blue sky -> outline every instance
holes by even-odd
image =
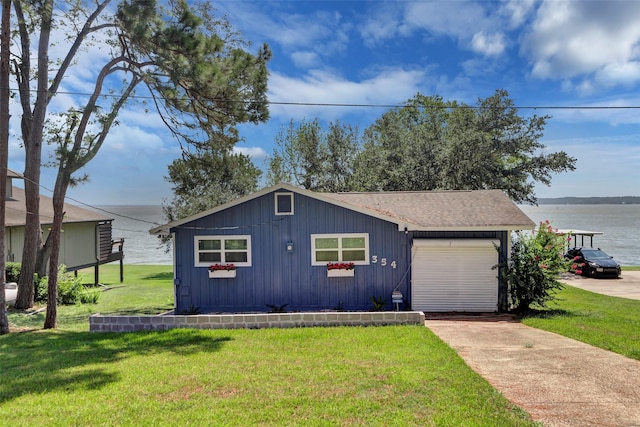
[[[356,125],[363,130],[388,109],[382,105],[398,105],[419,93],[472,104],[499,89],[507,89],[517,106],[537,109],[522,108],[521,115],[551,115],[542,140],[549,152],[563,150],[578,160],[576,171],[555,176],[551,186],[537,185],[537,197],[640,195],[640,30],[640,2],[632,1],[514,1],[232,1],[212,2],[219,13],[227,16],[231,24],[256,46],[267,42],[274,53],[269,65],[269,100],[278,103],[333,104],[366,104],[374,107],[335,107],[304,105],[271,105],[269,123],[241,126],[243,141],[236,149],[251,156],[259,167],[272,152],[275,134],[291,120],[319,118],[323,123],[338,120]],[[84,169],[91,181],[69,191],[71,199],[93,205],[158,204],[171,198],[170,184],[164,181],[168,164],[180,155],[178,145],[165,131],[159,118],[132,104],[120,117],[121,125],[114,129],[98,156]],[[94,74],[93,66],[105,51],[88,51],[65,82],[60,92],[86,91]],[[24,167],[22,150],[15,140],[11,146],[9,167],[21,173]],[[52,108],[63,107],[78,101],[63,93],[52,100]],[[53,189],[55,173],[50,169],[43,169],[42,185]],[[20,123],[13,121],[12,130],[16,133]],[[589,107],[552,109],[543,107]]]

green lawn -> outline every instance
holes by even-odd
[[[549,304],[548,310],[543,310],[534,315],[522,319],[522,323],[534,327],[556,333],[608,350],[636,359],[640,361],[640,301],[607,296],[567,286],[557,294],[558,298],[557,302]]]
[[[110,314],[158,314],[173,309],[173,303],[172,284],[173,280],[172,266],[124,265],[124,283],[119,283],[119,266],[112,264],[100,267],[100,282],[109,288],[101,294],[98,304],[92,304],[58,307],[58,327],[65,330],[88,331],[88,317],[95,313]],[[10,310],[9,315],[9,321],[13,326],[21,328],[41,328],[44,323],[45,311],[30,315]],[[79,273],[86,283],[92,283],[94,278],[94,272],[92,268]]]
[[[185,425],[382,426],[532,426],[529,415],[509,402],[463,362],[461,358],[426,328],[421,326],[308,328],[248,330],[177,330],[120,334],[87,332],[90,313],[160,313],[172,307],[171,267],[125,266],[125,285],[102,293],[100,304],[59,308],[60,328],[56,331],[37,330],[0,336],[0,417],[3,425],[73,425],[128,426]],[[43,315],[27,316],[12,311],[9,319],[15,326],[42,328]],[[119,286],[116,265],[103,268],[102,283]]]

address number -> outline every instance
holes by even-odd
[[[383,266],[383,267],[388,265],[388,261],[387,258],[378,258],[378,256],[374,255],[371,258],[371,263],[374,264],[378,263],[379,260],[381,266]],[[395,260],[389,264],[393,269],[397,268],[397,264]]]

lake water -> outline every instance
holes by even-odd
[[[166,222],[161,206],[153,206],[149,205],[139,206],[119,205],[121,206],[99,206],[99,213],[109,218],[113,218],[113,239],[125,238],[124,244],[125,264],[171,265],[173,261],[173,252],[166,252],[166,246],[161,243],[157,236],[149,234],[149,230]]]
[[[554,227],[562,229],[586,230],[602,232],[604,234],[594,237],[593,245],[606,251],[623,265],[640,265],[640,205],[547,205],[533,206],[523,205],[519,207],[535,222],[550,220]],[[101,206],[102,214],[113,218],[113,238],[125,237],[125,264],[172,264],[172,252],[167,253],[165,246],[161,244],[157,237],[149,234],[148,230],[166,222],[160,206]]]
[[[536,223],[547,220],[551,221],[553,228],[594,231],[604,233],[593,237],[593,246],[600,248],[612,256],[622,265],[640,265],[640,204],[618,205],[557,205],[519,206]],[[585,246],[590,246],[590,240],[585,236]]]

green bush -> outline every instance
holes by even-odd
[[[559,273],[568,271],[570,261],[565,260],[563,253],[565,248],[566,237],[557,233],[547,220],[540,223],[538,229],[533,232],[518,232],[512,246],[510,259],[502,264],[503,268],[502,276],[508,287],[511,310],[520,313],[530,310],[532,303],[544,308],[547,303],[555,298],[555,292],[562,289],[563,285],[558,279]]]
[[[34,301],[37,303],[46,304],[48,295],[48,277],[46,276],[40,277],[36,274],[34,274]]]
[[[66,271],[66,265],[60,265],[58,271],[58,282],[57,303],[61,305],[74,305],[80,303],[90,303],[94,304],[98,302],[101,290],[97,288],[87,289],[83,286],[81,277],[77,277],[72,273]],[[35,293],[34,300],[38,303],[46,303],[48,296],[48,277],[44,276],[35,281]]]
[[[6,282],[18,282],[19,280],[21,267],[21,263],[13,262],[6,262],[5,267],[5,272]]]
[[[100,288],[94,287],[84,287],[84,290],[80,294],[80,302],[83,304],[97,304],[99,300],[100,296],[102,292]]]

